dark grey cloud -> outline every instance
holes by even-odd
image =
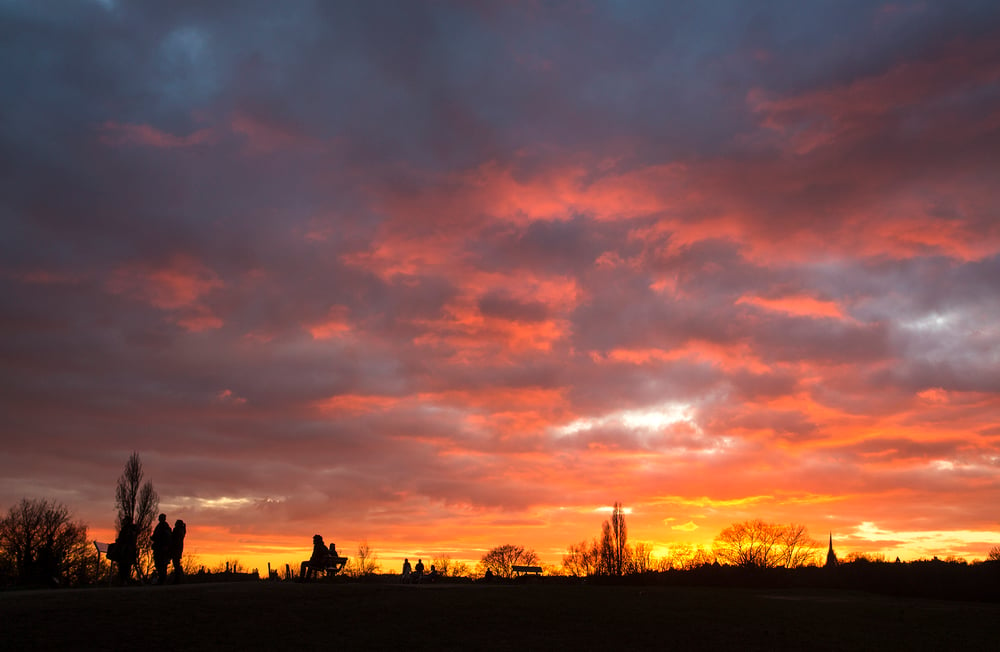
[[[640,2],[424,3],[108,2],[6,3],[0,11],[0,419],[4,448],[0,505],[30,494],[61,496],[96,523],[108,519],[110,487],[131,450],[141,450],[167,503],[230,531],[264,533],[265,521],[311,528],[315,516],[336,509],[350,522],[394,538],[411,512],[430,521],[468,511],[466,523],[544,523],[530,508],[609,500],[591,478],[651,502],[669,478],[688,495],[757,495],[768,482],[790,493],[848,491],[871,495],[919,486],[939,491],[968,521],[940,517],[956,528],[983,520],[968,503],[989,480],[994,458],[1000,227],[996,221],[997,6],[987,2],[872,5],[866,2],[676,5]],[[684,418],[647,427],[666,406],[685,410]],[[654,419],[641,428],[622,422],[622,412]]]

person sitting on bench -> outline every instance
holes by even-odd
[[[309,579],[315,571],[324,571],[326,568],[332,552],[327,548],[321,535],[317,534],[313,536],[313,551],[309,560],[301,562],[300,577],[303,580]]]

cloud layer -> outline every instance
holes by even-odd
[[[656,2],[362,3],[123,3],[4,4],[0,55],[3,101],[0,221],[0,406],[4,454],[0,460],[0,507],[29,495],[59,498],[105,537],[113,524],[113,484],[131,450],[138,450],[169,514],[184,517],[202,554],[281,561],[304,550],[315,530],[346,548],[365,538],[386,557],[448,553],[461,559],[508,540],[535,548],[552,563],[567,545],[598,533],[604,505],[619,499],[631,507],[631,536],[656,543],[709,541],[722,527],[743,518],[804,522],[817,536],[829,531],[848,549],[983,556],[1000,532],[994,507],[1000,500],[1000,12],[989,2],[713,4],[693,9]]]

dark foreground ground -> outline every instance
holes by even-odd
[[[640,649],[719,650],[1000,650],[1000,605],[893,598],[836,591],[766,590],[528,584],[524,585],[413,585],[247,582],[153,587],[0,592],[0,650],[127,650],[134,652],[165,650],[382,650],[405,649],[464,650],[617,650]]]

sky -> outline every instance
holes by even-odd
[[[1000,540],[1000,5],[993,1],[901,2],[811,1],[668,3],[658,1],[168,2],[0,0],[0,510],[27,496],[64,502],[98,540],[114,539],[114,485],[129,455],[136,450],[169,518],[188,523],[187,549],[209,565],[226,558],[261,567],[306,559],[316,532],[349,556],[365,540],[390,570],[406,557],[476,559],[504,542],[533,548],[546,564],[558,564],[568,546],[595,537],[615,500],[626,506],[630,540],[649,542],[660,555],[676,544],[708,545],[725,526],[751,518],[803,525],[838,551],[980,559]]]

